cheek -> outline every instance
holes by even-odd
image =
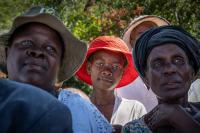
[[[7,66],[7,70],[9,79],[14,79],[12,78],[18,77],[20,69],[22,58],[20,58],[20,56],[17,52],[13,51],[10,50],[7,54],[7,58],[6,60]]]
[[[7,57],[6,61],[7,59],[7,67],[9,68],[13,68],[13,69],[17,67],[18,67],[18,65],[22,59],[20,59],[20,55],[18,51],[17,53],[16,50],[11,50],[13,49],[9,50],[8,49]]]
[[[160,74],[159,73],[154,71],[155,70],[151,70],[145,73],[146,76],[145,81],[146,85],[154,89],[154,88],[158,88],[159,87],[160,79]]]
[[[121,79],[123,75],[124,70],[120,70],[122,71],[116,72],[113,73],[113,78],[114,76],[117,80],[121,80]]]
[[[91,66],[90,73],[89,75],[91,76],[91,79],[93,79],[97,78],[100,73],[99,70],[94,67]]]
[[[58,73],[61,63],[60,59],[58,58],[51,58],[53,57],[49,58],[50,69],[51,67],[50,71],[57,73]]]
[[[188,87],[189,88],[194,78],[193,74],[194,75],[192,70],[191,72],[191,68],[186,68],[186,71],[182,71],[182,76],[184,81]]]

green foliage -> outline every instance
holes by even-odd
[[[79,89],[83,91],[87,94],[89,95],[92,89],[92,88],[87,85],[87,84],[82,81],[78,80],[78,77],[77,79],[74,75],[73,77],[68,80],[68,81],[63,83],[63,88],[70,88],[70,87]]]
[[[181,26],[190,32],[200,40],[200,16],[199,12],[200,8],[200,0],[114,0],[116,1],[110,0],[0,0],[0,7],[1,10],[0,15],[0,29],[4,30],[9,28],[14,17],[18,16],[24,11],[31,6],[38,5],[43,5],[54,8],[58,13],[58,17],[63,21],[66,26],[75,36],[84,41],[88,43],[93,39],[101,35],[111,35],[122,36],[123,31],[134,18],[140,15],[157,15],[163,17],[173,24]],[[75,87],[84,90],[88,95],[91,90],[91,88],[73,76],[71,79],[64,83],[64,86]]]

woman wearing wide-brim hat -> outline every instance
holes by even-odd
[[[61,83],[66,80],[73,76],[74,73],[76,72],[83,62],[85,58],[87,50],[87,45],[76,38],[69,32],[65,26],[56,16],[53,9],[40,6],[36,6],[31,8],[24,14],[15,18],[12,27],[9,32],[4,34],[0,36],[0,43],[1,47],[0,58],[0,63],[2,70],[8,74],[8,79],[37,86],[38,87],[56,97],[56,98],[67,106],[71,112],[72,118],[72,128],[74,133],[81,132],[93,133],[108,132],[108,133],[112,132],[112,127],[99,111],[98,111],[94,105],[88,101],[84,100],[78,95],[66,90],[61,90],[57,93],[55,83]],[[41,102],[39,101],[33,101],[36,102]]]
[[[90,44],[87,54],[86,59],[81,67],[77,73],[77,77],[93,87],[93,90],[91,94],[90,99],[94,105],[98,106],[97,107],[107,119],[115,127],[116,131],[120,131],[120,126],[122,126],[128,121],[136,119],[146,113],[145,107],[139,102],[135,100],[130,100],[116,96],[114,91],[116,87],[121,87],[126,85],[132,82],[138,75],[133,65],[131,54],[129,50],[124,41],[117,37],[111,36],[100,36],[93,40]]]
[[[129,51],[132,51],[132,49],[134,46],[135,42],[140,35],[141,34],[145,31],[153,27],[156,27],[164,25],[169,25],[169,22],[165,19],[158,16],[152,15],[144,15],[134,19],[126,29],[124,33],[122,38],[126,43],[129,48]],[[116,89],[117,95],[124,98],[137,100],[144,104],[148,112],[157,104],[157,100],[156,97],[151,90],[152,89],[147,89],[147,88],[140,77],[138,76],[134,81],[127,85],[123,87],[119,88]]]

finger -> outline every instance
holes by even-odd
[[[151,120],[154,115],[155,115],[159,108],[157,105],[155,108],[150,111],[150,112],[145,115],[145,118],[148,122],[150,118]]]

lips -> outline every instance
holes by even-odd
[[[105,77],[101,77],[100,79],[105,82],[112,83],[113,83],[113,79]]]
[[[29,60],[24,63],[24,67],[25,67],[29,70],[38,71],[47,70],[47,68],[44,62],[38,61],[31,61]]]
[[[169,81],[164,83],[161,85],[168,88],[176,88],[182,83],[179,81]]]

